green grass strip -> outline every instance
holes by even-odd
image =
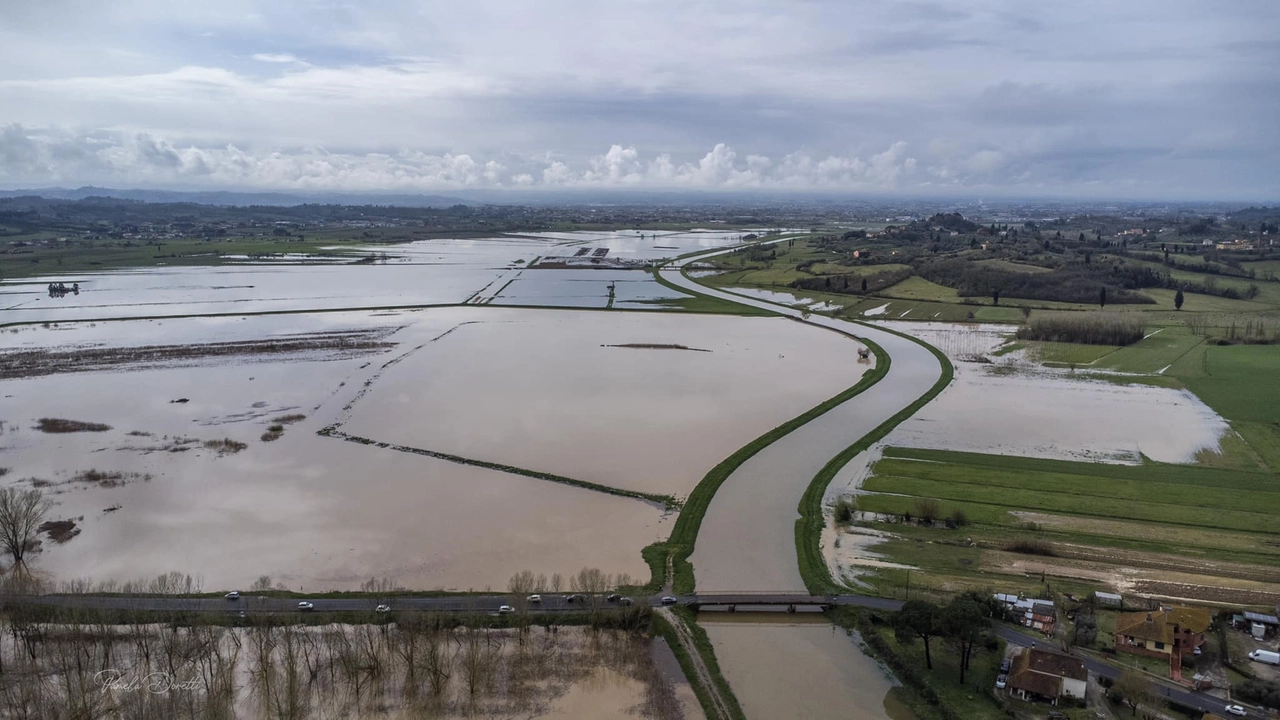
[[[829,461],[815,476],[801,499],[798,509],[800,516],[795,525],[795,536],[800,574],[808,590],[814,594],[834,593],[848,590],[836,583],[829,572],[820,544],[822,530],[825,524],[822,502],[827,488],[839,470],[849,463],[854,457],[877,442],[939,394],[953,379],[954,369],[951,363],[940,350],[914,337],[883,327],[876,328],[906,338],[928,349],[939,361],[942,371],[938,381],[922,396],[855,442]],[[863,339],[877,355],[877,369],[883,364],[887,370],[889,363],[887,354],[878,345]]]

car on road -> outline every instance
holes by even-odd
[[[997,678],[994,686],[998,689],[1004,689],[1007,685],[1007,675],[1002,673]]]
[[[676,597],[670,596],[664,596],[660,599],[661,605],[668,606],[676,604],[678,601]]]
[[[570,594],[565,597],[565,601],[569,603],[582,602],[586,599],[584,595],[580,594]]]
[[[534,604],[538,604],[542,602],[542,597],[538,594],[532,594],[527,597],[527,602]]]
[[[619,604],[623,606],[630,606],[634,604],[634,600],[629,597],[621,597],[618,601]]]
[[[240,593],[237,591],[232,591],[225,594],[225,599],[232,601],[240,599]]]
[[[514,612],[515,608],[509,605],[501,605],[498,609],[498,614],[510,614]]]
[[[1225,706],[1224,711],[1232,715],[1241,716],[1246,716],[1248,711],[1243,706],[1236,704],[1232,704]]]
[[[606,597],[606,601],[611,603],[615,603],[619,600],[621,596],[616,593],[611,593]]]
[[[297,606],[298,611],[308,612],[314,610],[314,604],[310,602],[306,601],[300,601]]]
[[[386,604],[380,604],[375,608],[375,612],[380,614],[387,613],[391,612],[391,607]]]

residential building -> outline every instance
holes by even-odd
[[[1082,659],[1056,651],[1036,648],[1025,648],[1013,659],[1006,681],[1008,690],[1026,700],[1046,700],[1056,705],[1060,697],[1085,699],[1088,674]]]
[[[1169,607],[1158,611],[1127,613],[1119,615],[1116,620],[1114,639],[1115,651],[1158,658],[1170,658],[1172,667],[1176,667],[1184,655],[1196,653],[1205,640],[1204,635],[1211,623],[1209,611],[1203,608]]]

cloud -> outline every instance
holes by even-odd
[[[656,0],[640,3],[391,0],[373,5],[293,0],[120,0],[110,3],[15,3],[0,28],[0,126],[20,127],[23,140],[5,136],[0,181],[104,181],[290,184],[491,187],[863,188],[904,192],[940,186],[1021,193],[1066,193],[1112,187],[1184,195],[1277,194],[1280,139],[1272,120],[1280,111],[1280,49],[1270,30],[1280,25],[1280,3],[1252,0],[1214,5],[1177,0],[1028,4],[1014,0],[759,0],[727,6],[710,0]]]
[[[250,56],[256,61],[275,64],[297,64],[307,66],[310,65],[290,53],[257,53]]]

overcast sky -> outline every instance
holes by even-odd
[[[612,0],[589,2],[558,0],[388,0],[372,3],[308,0],[0,0],[0,186],[79,186],[434,192],[466,188],[794,189],[865,194],[1032,195],[1189,199],[1280,199],[1280,3],[1275,0],[1074,0],[1070,2],[846,0]]]

